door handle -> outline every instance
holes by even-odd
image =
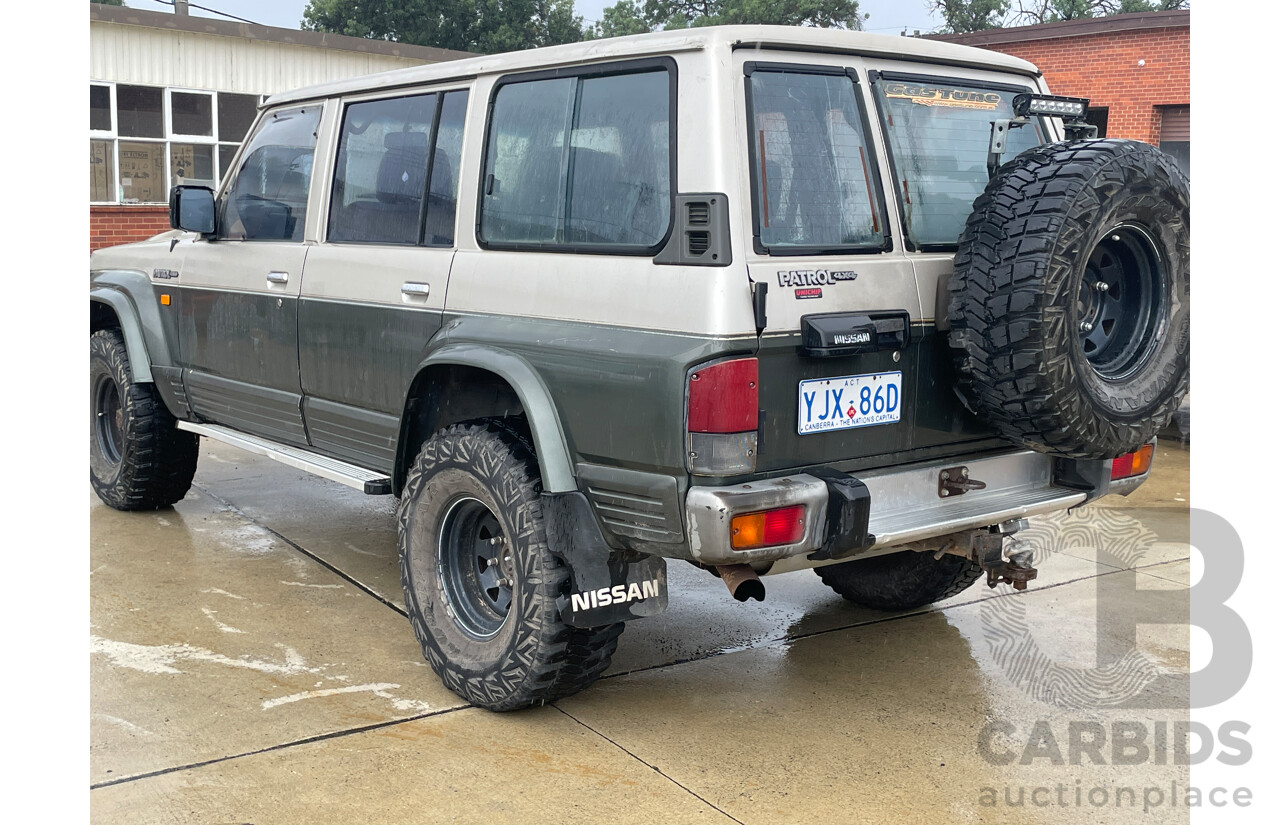
[[[401,291],[403,295],[411,297],[426,298],[430,292],[430,286],[428,283],[412,282],[406,282],[401,286]]]
[[[287,284],[289,279],[289,275],[287,272],[277,271],[268,272],[266,277],[268,282],[274,284]]]

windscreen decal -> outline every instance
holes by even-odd
[[[987,110],[994,110],[1002,104],[1003,98],[999,93],[978,91],[968,89],[950,88],[908,83],[890,83],[884,87],[885,98],[904,99],[919,105],[956,108]]]

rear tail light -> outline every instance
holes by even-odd
[[[800,541],[804,534],[804,522],[805,506],[798,505],[733,516],[731,523],[731,547],[735,550],[749,550],[764,547],[793,544]]]
[[[1113,460],[1111,472],[1111,480],[1117,480],[1142,475],[1150,470],[1154,451],[1154,445],[1148,444],[1138,450],[1121,456]]]
[[[691,473],[705,475],[730,475],[755,471],[759,416],[758,361],[753,357],[727,360],[699,367],[689,373],[687,389],[687,422],[689,466]]]

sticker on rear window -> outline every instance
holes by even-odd
[[[1000,106],[1003,100],[1000,94],[994,92],[906,83],[889,83],[884,90],[885,97],[905,99],[919,105],[958,108],[991,110]]]

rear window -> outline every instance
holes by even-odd
[[[799,254],[832,250],[881,250],[885,245],[885,235],[878,194],[873,183],[877,178],[865,132],[865,124],[854,78],[842,71],[827,73],[805,70],[787,70],[752,63],[748,80],[748,100],[753,125],[749,140],[753,179],[754,229],[759,250],[775,254]]]
[[[1013,96],[1033,89],[974,85],[938,80],[915,79],[884,74],[874,84],[883,119],[908,240],[917,249],[954,249],[974,201],[988,182],[987,161],[992,120],[1011,118]],[[1045,142],[1042,125],[1036,121],[1010,132],[1004,159],[1011,159],[1022,151]]]

